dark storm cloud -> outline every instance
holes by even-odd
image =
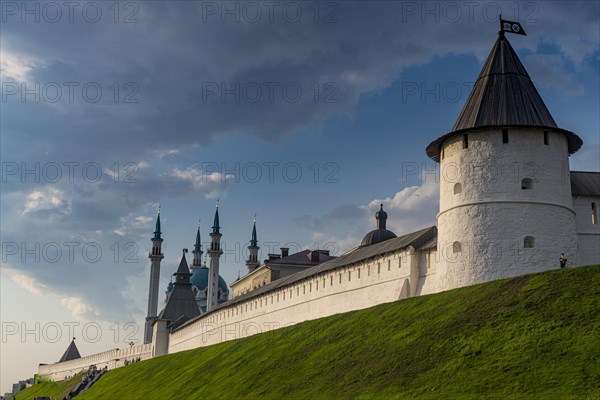
[[[60,160],[76,151],[82,158],[141,155],[160,147],[179,148],[195,144],[206,146],[219,134],[244,132],[272,141],[338,113],[351,114],[360,94],[387,86],[407,66],[422,63],[433,57],[450,53],[472,52],[484,56],[495,33],[491,17],[483,15],[483,6],[474,9],[472,21],[466,8],[461,10],[461,19],[453,23],[449,10],[437,3],[438,13],[421,15],[422,3],[390,2],[338,2],[335,9],[325,11],[332,15],[330,23],[316,23],[307,3],[299,3],[304,17],[298,22],[293,22],[276,13],[271,24],[266,16],[254,24],[239,10],[240,24],[230,15],[223,24],[221,11],[210,15],[205,2],[136,2],[136,23],[113,23],[109,9],[97,24],[76,19],[74,23],[21,23],[10,17],[3,27],[3,51],[11,57],[22,56],[33,63],[27,84],[41,83],[40,91],[49,90],[48,83],[76,82],[74,102],[65,101],[68,89],[63,86],[62,102],[50,103],[43,96],[40,103],[18,101],[18,96],[11,96],[5,104],[3,128],[9,134],[4,145],[30,159],[46,152]],[[563,6],[537,2],[536,21],[529,24],[530,31],[537,31],[543,14],[545,31],[551,31],[556,15],[561,15]],[[561,43],[579,43],[564,50],[576,57],[590,53],[589,40],[574,40],[588,25],[577,24],[577,31],[562,33]],[[90,83],[95,85],[87,88],[93,98],[96,85],[103,91],[97,104],[84,99],[83,86]],[[24,148],[20,145],[23,138],[32,144]],[[296,87],[302,88],[302,96],[296,96]],[[479,39],[482,35],[491,37],[484,43]],[[489,16],[496,9],[487,8]],[[416,11],[406,5],[416,5]]]
[[[334,114],[352,115],[360,95],[389,86],[407,66],[420,65],[438,56],[461,52],[485,57],[496,34],[494,8],[485,19],[481,2],[470,19],[466,8],[458,20],[444,13],[444,2],[428,3],[434,14],[422,14],[423,2],[330,2],[338,7],[323,11],[315,24],[309,2],[299,2],[305,17],[297,23],[278,16],[256,23],[228,19],[222,24],[220,15],[208,15],[205,6],[212,2],[136,2],[135,23],[123,23],[123,12],[116,23],[104,2],[104,15],[96,24],[78,18],[72,23],[63,18],[59,23],[25,22],[11,15],[2,25],[2,83],[15,82],[35,92],[22,99],[20,92],[9,96],[4,85],[1,116],[3,161],[35,163],[94,160],[106,167],[114,161],[149,162],[162,151],[209,145],[217,136],[243,132],[274,143],[292,132],[315,127]],[[113,254],[109,248],[115,241],[121,246],[148,233],[155,203],[162,199],[203,194],[210,197],[227,187],[221,180],[204,182],[193,169],[163,171],[153,165],[139,171],[137,184],[112,183],[108,177],[97,183],[2,184],[3,241],[32,244],[71,241],[100,243],[104,251],[104,262],[91,263],[80,256],[73,262],[23,262],[18,254],[8,262],[9,267],[27,271],[52,291],[83,299],[106,318],[122,312],[134,313],[127,298],[127,277],[141,274],[146,264],[107,261]],[[535,5],[533,20],[524,25],[531,37],[526,44],[536,49],[541,31],[557,45],[566,58],[577,64],[598,50],[598,3],[530,2]],[[341,205],[321,218],[308,216],[295,220],[300,227],[321,232],[333,227],[360,236],[373,225],[371,206]],[[418,192],[408,197],[421,212],[405,208],[403,197],[384,200],[390,214],[390,225],[400,235],[430,220],[435,213],[435,195],[426,198],[426,208],[418,203]],[[62,89],[62,97],[53,103],[53,83]],[[263,91],[259,101],[253,101],[256,87]],[[510,3],[504,13],[510,16],[516,3]],[[519,9],[523,18],[532,16],[530,10]],[[302,95],[297,100],[292,91],[302,87]],[[93,93],[100,87],[100,99]],[[271,101],[270,88],[275,90]]]

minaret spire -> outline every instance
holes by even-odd
[[[159,203],[158,207],[156,224],[155,225],[154,238],[152,239],[161,239],[161,234],[162,234],[161,230],[160,215],[160,209],[161,207]]]
[[[193,270],[201,267],[202,254],[203,254],[201,242],[200,229],[200,220],[198,220],[198,225],[197,229],[195,245],[194,246],[194,250],[192,251],[193,255],[193,259],[191,269]]]
[[[259,250],[257,238],[256,227],[256,213],[253,220],[253,226],[250,244],[247,248],[249,252],[248,260],[245,262],[249,272],[253,271],[260,265],[258,261],[258,250]]]
[[[212,231],[210,234],[211,242],[210,250],[207,251],[211,259],[210,263],[208,284],[207,303],[207,312],[209,312],[217,306],[219,293],[218,294],[219,272],[219,267],[220,257],[223,252],[220,245],[220,240],[222,235],[220,232],[220,226],[218,210],[219,204],[219,200],[217,199],[216,209]]]
[[[148,311],[145,323],[144,339],[144,343],[148,343],[152,342],[152,326],[155,319],[157,319],[157,315],[160,273],[160,264],[164,256],[161,251],[162,241],[163,243],[160,221],[160,204],[158,209],[154,235],[151,239],[152,243],[152,248],[151,252],[148,256],[151,262],[148,304]]]
[[[214,219],[213,227],[213,233],[219,233],[220,231],[219,212],[218,214],[219,203],[219,199],[217,199],[216,208]]]

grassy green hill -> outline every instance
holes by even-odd
[[[235,399],[414,399],[600,399],[600,266],[586,266],[518,277],[406,300],[308,322],[256,336],[152,359],[108,372],[96,385],[76,399],[214,399],[218,398]]]

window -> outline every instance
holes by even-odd
[[[544,145],[549,145],[549,133],[548,131],[544,131],[543,133],[544,137]]]
[[[333,276],[331,276],[330,279],[330,286],[333,286]]]
[[[522,190],[531,190],[533,185],[533,183],[532,179],[528,178],[524,178],[521,184]]]
[[[380,268],[381,266],[379,262],[377,265],[377,273],[380,274]]]
[[[502,129],[502,142],[505,144],[509,143],[508,142],[508,129]]]
[[[442,148],[441,153],[441,160],[444,160],[445,155],[444,150],[444,148]]]
[[[461,193],[462,193],[462,187],[461,183],[456,183],[454,186],[453,191],[455,195]]]
[[[357,278],[360,279],[360,269],[359,267],[357,271],[359,272],[357,272],[358,274]]]
[[[453,248],[453,252],[454,254],[461,253],[461,243],[457,241],[455,243],[454,241],[452,248]]]
[[[533,236],[526,236],[524,239],[524,248],[534,248],[535,240]]]
[[[468,147],[468,136],[467,134],[463,134],[463,149],[467,149]]]
[[[592,224],[595,225],[597,224],[597,212],[596,203],[594,202],[591,203],[592,215]]]

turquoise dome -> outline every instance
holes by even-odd
[[[197,268],[192,271],[192,275],[190,279],[191,284],[196,287],[200,291],[204,291],[208,286],[208,278],[209,268]],[[224,293],[228,293],[229,290],[225,281],[220,275],[219,278],[219,283],[218,285],[220,290]]]

